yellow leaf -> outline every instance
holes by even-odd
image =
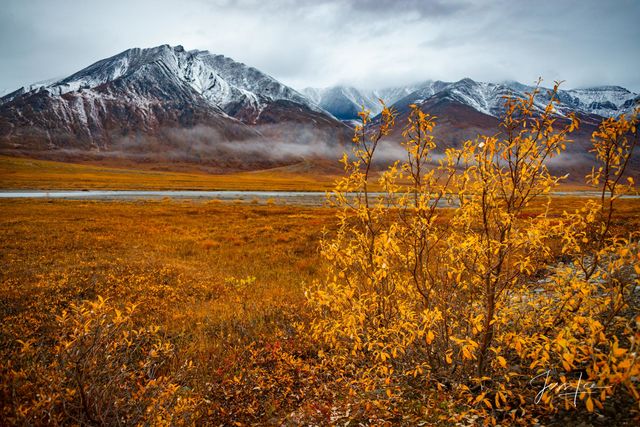
[[[593,412],[594,410],[594,405],[591,397],[589,397],[586,402],[586,407],[589,412]]]
[[[497,359],[501,367],[505,368],[507,367],[507,363],[504,357],[500,356],[498,356]]]
[[[462,348],[463,358],[465,360],[472,360],[473,358],[473,357],[467,346],[466,346]]]
[[[615,357],[619,357],[623,355],[627,352],[627,349],[623,348],[620,348],[616,346],[614,346],[613,353]]]
[[[433,341],[435,337],[435,335],[432,330],[428,331],[426,336],[425,339],[427,344],[431,344]]]
[[[628,359],[626,359],[617,365],[618,370],[622,371],[627,369],[630,368],[631,364],[630,360]]]

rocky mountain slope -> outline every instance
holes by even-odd
[[[258,70],[223,56],[203,51],[187,51],[180,46],[165,45],[147,49],[131,49],[96,63],[66,78],[22,88],[0,99],[0,151],[52,158],[132,157],[147,161],[190,161],[219,163],[221,167],[234,166],[248,168],[286,163],[288,157],[297,158],[307,150],[311,155],[322,151],[326,145],[338,144],[350,139],[350,131],[334,117],[297,92]],[[272,156],[277,147],[270,147],[270,142],[300,146],[299,150],[284,150],[285,155]]]

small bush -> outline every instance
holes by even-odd
[[[16,422],[32,424],[63,424],[67,423],[112,425],[123,424],[185,424],[194,421],[196,401],[179,383],[182,375],[187,375],[190,366],[182,366],[177,371],[169,368],[174,359],[174,347],[158,327],[152,325],[138,326],[134,320],[134,305],[128,305],[121,310],[111,305],[108,300],[100,298],[96,300],[72,305],[57,316],[58,337],[46,361],[34,342],[22,342],[20,369],[12,372],[10,386],[21,399],[12,416]]]
[[[580,124],[574,115],[561,122],[555,114],[556,85],[544,110],[536,108],[536,90],[525,98],[507,98],[501,134],[465,142],[461,148],[447,148],[442,159],[435,156],[434,119],[414,105],[402,134],[408,160],[394,164],[376,180],[383,192],[373,195],[371,167],[377,149],[394,127],[395,113],[385,107],[379,123],[371,124],[368,112],[361,112],[362,124],[356,128],[354,157],[343,156],[346,177],[338,181],[330,199],[339,210],[339,232],[322,242],[322,253],[329,266],[328,275],[308,292],[308,304],[314,315],[310,333],[328,348],[326,353],[362,400],[388,409],[388,420],[394,420],[393,410],[422,401],[414,414],[417,420],[426,417],[429,406],[420,396],[433,389],[447,392],[450,422],[480,419],[485,423],[508,422],[530,423],[533,417],[555,413],[560,409],[586,408],[588,412],[602,410],[608,398],[625,394],[635,401],[632,407],[625,396],[613,401],[627,411],[638,409],[640,364],[637,358],[639,311],[637,290],[640,258],[637,236],[613,235],[611,227],[616,198],[633,188],[633,180],[624,181],[623,174],[637,140],[637,116],[605,120],[593,137],[593,149],[597,163],[588,181],[600,187],[600,198],[557,220],[548,215],[552,192],[563,178],[550,175],[545,162],[565,151],[569,136]],[[560,386],[545,388],[543,379],[549,371]]]

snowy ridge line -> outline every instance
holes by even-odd
[[[0,104],[6,103],[22,95],[45,92],[52,96],[60,96],[73,92],[84,92],[95,89],[102,97],[110,95],[100,90],[101,86],[120,80],[132,80],[136,73],[149,72],[159,65],[176,84],[189,87],[213,106],[218,107],[227,112],[238,105],[246,105],[260,112],[272,101],[285,100],[301,104],[314,111],[329,115],[306,97],[256,69],[234,61],[224,56],[198,50],[187,51],[181,46],[164,45],[148,49],[132,48],[112,57],[99,61],[80,71],[66,78],[30,85],[1,97]]]
[[[524,97],[536,88],[513,81],[498,83],[473,81],[469,77],[456,82],[428,81],[421,84],[377,90],[364,90],[352,87],[339,86],[326,88],[306,88],[302,92],[318,105],[327,110],[335,116],[344,120],[351,120],[357,118],[357,112],[361,110],[363,105],[375,115],[380,113],[381,108],[378,98],[383,99],[389,107],[404,108],[411,104],[423,104],[436,95],[469,106],[482,113],[499,118],[504,112],[504,96]],[[608,117],[613,117],[631,112],[640,102],[639,95],[619,86],[598,86],[589,88],[559,90],[557,97],[560,102],[556,107],[556,114],[563,116],[570,112],[576,112]],[[535,101],[535,107],[542,110],[549,101],[549,88],[541,87]]]

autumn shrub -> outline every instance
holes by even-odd
[[[0,425],[111,424],[194,424],[199,425],[278,424],[288,416],[324,424],[333,393],[339,392],[328,369],[317,374],[315,343],[295,334],[293,323],[306,321],[300,282],[310,282],[318,268],[316,239],[333,217],[328,209],[289,206],[257,207],[245,204],[239,208],[231,204],[211,205],[200,202],[108,202],[20,200],[3,202],[0,211],[0,264],[0,415]],[[74,361],[87,350],[86,361],[79,365],[92,423],[85,414],[75,379]],[[90,351],[89,339],[96,331],[99,339]],[[100,294],[107,300],[96,309]],[[118,309],[124,322],[115,324]],[[287,243],[276,241],[284,232]],[[79,327],[88,322],[89,333]],[[132,348],[122,338],[126,332]],[[156,344],[163,347],[153,354]],[[243,243],[238,247],[232,237]]]
[[[170,365],[175,361],[175,348],[158,327],[151,324],[140,325],[134,318],[135,305],[128,305],[119,309],[107,300],[100,297],[94,301],[88,301],[78,304],[73,303],[56,317],[57,331],[49,353],[37,347],[49,344],[35,341],[19,342],[22,346],[20,357],[13,369],[3,377],[12,392],[15,406],[12,412],[5,415],[16,423],[56,425],[70,423],[85,425],[132,425],[136,424],[177,425],[193,423],[198,416],[197,401],[180,383],[188,379],[190,364],[176,368]]]
[[[336,365],[357,398],[388,409],[389,419],[394,420],[394,409],[421,399],[414,416],[425,418],[431,389],[445,392],[449,399],[442,407],[452,421],[508,422],[528,423],[537,416],[584,406],[589,413],[600,409],[614,394],[623,409],[638,411],[639,363],[637,357],[639,333],[638,292],[640,259],[637,236],[614,235],[611,225],[617,198],[633,188],[633,180],[624,181],[624,172],[637,141],[637,115],[605,120],[593,135],[594,169],[587,181],[600,189],[600,200],[589,200],[574,212],[566,212],[560,219],[549,216],[552,193],[563,178],[549,173],[547,162],[565,151],[571,134],[580,124],[576,116],[559,117],[556,108],[557,83],[546,106],[539,107],[536,98],[539,88],[524,98],[507,97],[500,133],[464,142],[460,148],[446,148],[443,156],[436,154],[435,119],[413,104],[402,136],[407,160],[396,162],[375,179],[372,170],[375,154],[395,126],[396,114],[385,106],[378,122],[372,122],[367,111],[360,113],[361,123],[355,130],[353,156],[342,157],[346,176],[338,181],[329,200],[339,209],[337,234],[322,241],[322,254],[329,267],[328,275],[307,291],[308,305],[314,316],[309,332],[324,345],[321,352]],[[371,192],[374,182],[382,191]]]

